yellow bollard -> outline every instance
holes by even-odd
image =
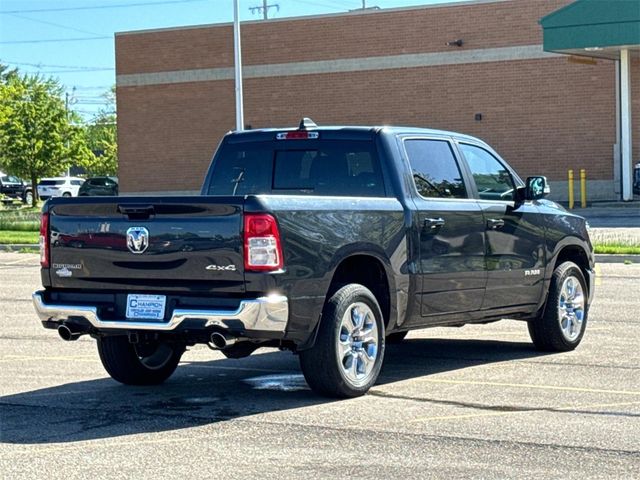
[[[569,205],[569,209],[573,209],[574,207],[574,177],[573,170],[569,168],[568,173],[568,187]]]
[[[586,170],[584,169],[580,169],[580,177],[581,199],[581,205],[582,209],[587,207],[586,188]]]

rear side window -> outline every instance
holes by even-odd
[[[418,192],[422,197],[449,198],[467,198],[467,193],[462,176],[449,142],[444,140],[408,139],[404,143],[413,174],[414,181]]]
[[[279,194],[343,196],[384,196],[385,192],[380,165],[372,142],[364,141],[347,141],[328,140],[324,141],[281,142],[260,142],[234,145],[230,144],[224,145],[215,160],[208,195],[239,195],[269,193]]]
[[[81,186],[84,182],[84,180],[71,180],[71,185],[77,186]]]

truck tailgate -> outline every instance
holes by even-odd
[[[242,227],[243,197],[186,197],[122,197],[57,199],[52,201],[49,210],[51,257],[49,275],[52,288],[107,290],[193,291],[244,293],[244,280],[241,231]]]

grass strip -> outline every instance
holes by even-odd
[[[35,232],[39,232],[40,223],[38,219],[37,221],[31,220],[10,220],[8,221],[0,217],[0,231],[12,231]]]
[[[633,255],[640,255],[640,245],[634,245],[616,244],[611,243],[611,244],[594,244],[594,250],[596,254],[610,254]]]
[[[23,231],[0,231],[0,244],[37,244],[39,241],[39,232]]]
[[[39,222],[41,213],[39,206],[37,209],[28,208],[0,210],[0,222],[21,222],[28,221]]]
[[[24,230],[5,230],[0,227],[0,244],[37,244],[39,240],[39,224],[28,223],[24,222]],[[640,245],[629,244],[625,243],[595,243],[594,246],[595,253],[600,254],[609,254],[640,255]]]

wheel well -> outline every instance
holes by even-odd
[[[588,278],[589,260],[584,250],[578,246],[567,246],[562,249],[558,255],[554,267],[554,271],[562,262],[570,261],[576,264],[581,270],[586,280]],[[589,286],[587,283],[587,289]]]
[[[346,284],[355,283],[363,285],[371,291],[377,299],[381,309],[385,326],[388,324],[390,313],[390,296],[388,280],[382,263],[374,257],[366,255],[356,255],[343,260],[335,271],[327,296],[327,300],[340,288]]]

